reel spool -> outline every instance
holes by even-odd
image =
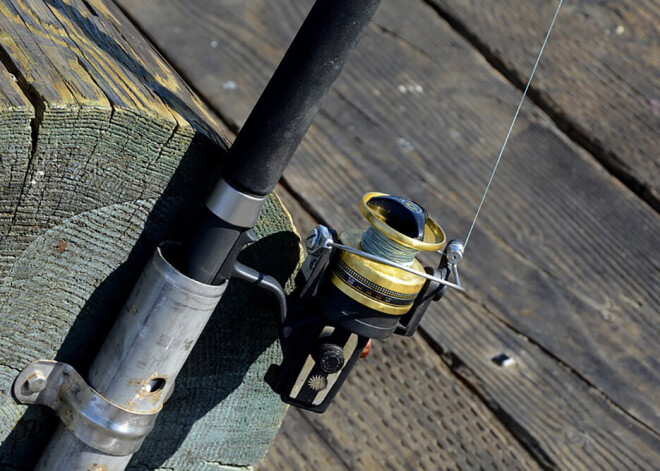
[[[445,252],[438,267],[424,267],[416,257],[421,252],[439,252],[447,245],[445,233],[420,205],[406,198],[373,192],[365,194],[361,202],[361,212],[371,225],[364,231],[347,229],[338,237],[334,231],[324,226],[318,226],[306,237],[308,255],[302,268],[305,283],[281,324],[280,334],[284,357],[282,365],[272,367],[266,379],[285,402],[316,412],[324,412],[371,338],[383,339],[395,334],[412,336],[431,301],[441,299],[448,285],[461,289],[460,285],[448,282],[451,272],[458,273]],[[448,246],[460,251],[460,241],[452,241]]]
[[[433,252],[441,250],[446,242],[445,233],[435,221],[429,217],[424,209],[415,202],[400,197],[387,195],[382,193],[368,193],[362,198],[361,211],[371,225],[365,232],[353,230],[345,231],[338,239],[342,244],[373,255],[379,256],[422,272],[424,267],[415,257],[420,251]],[[342,252],[331,276],[332,284],[352,299],[365,306],[385,314],[402,315],[408,313],[426,280],[408,271],[366,258],[351,252]]]

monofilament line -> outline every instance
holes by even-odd
[[[487,195],[490,188],[506,147],[519,114],[526,97],[527,93],[542,56],[551,32],[558,16],[563,0],[560,0],[554,14],[552,21],[546,34],[532,71],[525,87],[521,98],[506,136],[484,192],[465,240],[464,247],[466,248]]]

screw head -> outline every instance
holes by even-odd
[[[501,367],[507,368],[514,365],[516,363],[515,358],[511,357],[505,353],[502,353],[491,359],[497,365]]]
[[[25,386],[30,393],[37,393],[43,391],[45,388],[47,383],[47,379],[45,375],[40,371],[36,371],[25,380]]]
[[[330,374],[338,372],[343,368],[345,361],[342,348],[338,345],[325,343],[319,346],[316,353],[317,361],[320,367],[325,373]]]

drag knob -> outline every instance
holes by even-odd
[[[344,365],[343,349],[339,346],[334,344],[326,344],[328,343],[320,345],[316,353],[316,359],[320,367],[325,373],[330,374],[340,371]]]
[[[427,220],[427,213],[420,205],[408,199],[398,196],[387,195],[383,196],[377,196],[370,199],[367,204],[370,209],[375,212],[378,218],[393,229],[411,238],[423,241],[424,237]]]

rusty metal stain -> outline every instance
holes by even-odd
[[[164,390],[164,388],[159,389],[159,390],[149,394],[148,398],[154,406],[156,406],[161,402],[162,394]]]
[[[136,408],[136,401],[142,401],[147,399],[155,406],[160,406],[162,395],[165,388],[164,386],[156,391],[151,391],[148,386],[151,381],[158,379],[163,379],[167,385],[168,379],[168,375],[161,375],[157,373],[154,373],[144,380],[130,380],[126,383],[131,387],[138,386],[139,388],[133,400],[129,401],[126,405],[130,408]]]
[[[67,250],[68,246],[68,242],[66,240],[62,239],[61,238],[58,242],[57,247],[58,252],[61,253],[62,253]]]
[[[107,471],[107,466],[103,464],[93,463],[88,469],[87,471]]]

